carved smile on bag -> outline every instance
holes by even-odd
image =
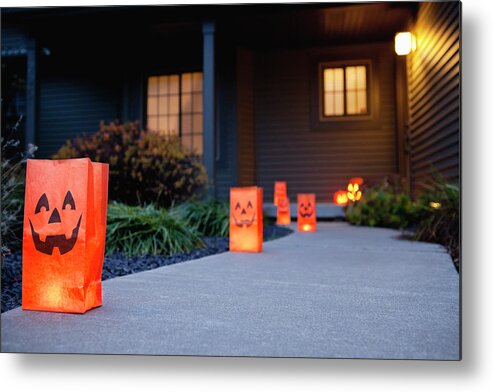
[[[246,204],[246,206],[242,206],[239,200],[234,209],[233,216],[236,226],[243,227],[250,227],[254,223],[255,219],[255,212],[252,204],[250,200]]]
[[[30,218],[29,220],[32,236],[36,250],[47,255],[52,255],[55,247],[59,250],[60,254],[63,255],[69,252],[73,249],[78,238],[79,229],[81,224],[82,212],[80,215],[75,226],[70,232],[68,238],[65,233],[53,234],[50,225],[56,228],[62,227],[70,222],[75,222],[78,214],[72,194],[68,191],[63,201],[60,212],[56,206],[51,212],[49,202],[45,192],[38,200],[35,210],[35,215],[42,214],[41,218],[48,217],[47,222],[43,222],[38,230],[36,230]],[[43,241],[41,238],[41,233],[49,233]]]
[[[302,202],[299,207],[299,212],[301,217],[306,218],[307,218],[311,217],[314,211],[313,208],[312,203],[310,202],[304,203],[306,202]]]

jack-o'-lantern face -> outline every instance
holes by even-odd
[[[233,203],[233,209],[232,213],[234,220],[235,225],[241,227],[249,227],[255,222],[256,214],[256,201],[248,197],[240,197]]]
[[[282,213],[289,213],[290,209],[289,199],[285,197],[278,199],[278,203],[277,207],[279,212]]]
[[[32,236],[36,250],[42,253],[49,255],[53,254],[54,248],[58,248],[61,255],[68,253],[73,249],[77,241],[82,218],[82,214],[77,210],[75,201],[72,194],[69,189],[61,203],[56,200],[50,200],[45,192],[38,199],[34,212],[29,219]]]
[[[300,216],[304,218],[309,218],[313,215],[315,206],[314,205],[310,199],[305,199],[301,200],[298,207]]]

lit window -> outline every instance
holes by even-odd
[[[367,65],[355,65],[357,66],[323,67],[323,117],[353,116],[369,114],[368,107]]]
[[[203,150],[203,78],[200,72],[148,77],[147,116],[147,128],[167,136],[179,136],[185,149],[202,156]]]

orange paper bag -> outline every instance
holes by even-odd
[[[278,199],[277,210],[277,219],[276,223],[280,225],[288,225],[291,223],[290,204],[289,198],[285,197],[283,197]]]
[[[298,221],[298,231],[307,232],[316,232],[316,201],[315,194],[298,194],[298,213],[297,217]]]
[[[281,181],[277,181],[274,185],[274,203],[277,207],[279,198],[287,197],[287,186],[286,182]]]
[[[87,158],[62,160],[27,160],[24,217],[22,289],[22,308],[26,310],[36,310],[78,313],[83,313],[102,304],[102,295],[101,280],[105,246],[108,185],[108,164],[93,163]]]
[[[230,251],[243,252],[261,252],[263,239],[263,190],[259,187],[243,187],[239,188],[230,188]]]

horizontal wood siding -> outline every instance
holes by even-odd
[[[75,75],[57,76],[40,77],[39,90],[38,124],[36,136],[36,142],[38,146],[37,157],[42,158],[49,157],[61,147],[65,140],[73,138],[78,135],[93,133],[98,130],[100,121],[111,121],[120,118],[122,88],[121,83],[110,78],[100,78],[96,77],[92,78],[82,77]]]
[[[332,201],[333,194],[336,190],[345,188],[348,178],[360,176],[368,180],[376,180],[396,171],[394,85],[394,72],[393,49],[391,43],[373,45],[364,45],[366,51],[377,53],[378,64],[374,64],[373,89],[378,83],[379,120],[378,127],[374,125],[357,129],[338,128],[333,126],[329,129],[314,130],[310,121],[311,105],[311,83],[314,76],[311,61],[312,52],[308,49],[297,49],[257,53],[255,67],[255,112],[257,167],[257,183],[265,188],[265,200],[272,200],[274,180],[287,180],[289,195],[294,201],[297,193],[315,192],[318,200],[324,202]],[[328,48],[332,60],[345,60],[345,56],[352,52],[352,58],[358,56],[359,48],[346,47],[344,53],[335,48]]]
[[[237,113],[238,151],[238,182],[240,186],[250,186],[255,185],[255,128],[253,84],[254,84],[253,63],[253,55],[251,51],[244,49],[239,49],[237,56],[237,98],[238,106]]]
[[[459,40],[460,4],[456,2],[437,2],[433,3],[421,3],[413,30],[417,40],[417,49],[408,58],[409,123],[411,179],[413,190],[418,191],[423,183],[434,171],[438,171],[448,178],[458,177],[460,169],[460,55]]]
[[[6,24],[4,21],[5,17],[2,15],[1,38],[1,48],[2,52],[9,52],[15,50],[27,49],[28,37],[22,26],[17,25],[13,24]]]

